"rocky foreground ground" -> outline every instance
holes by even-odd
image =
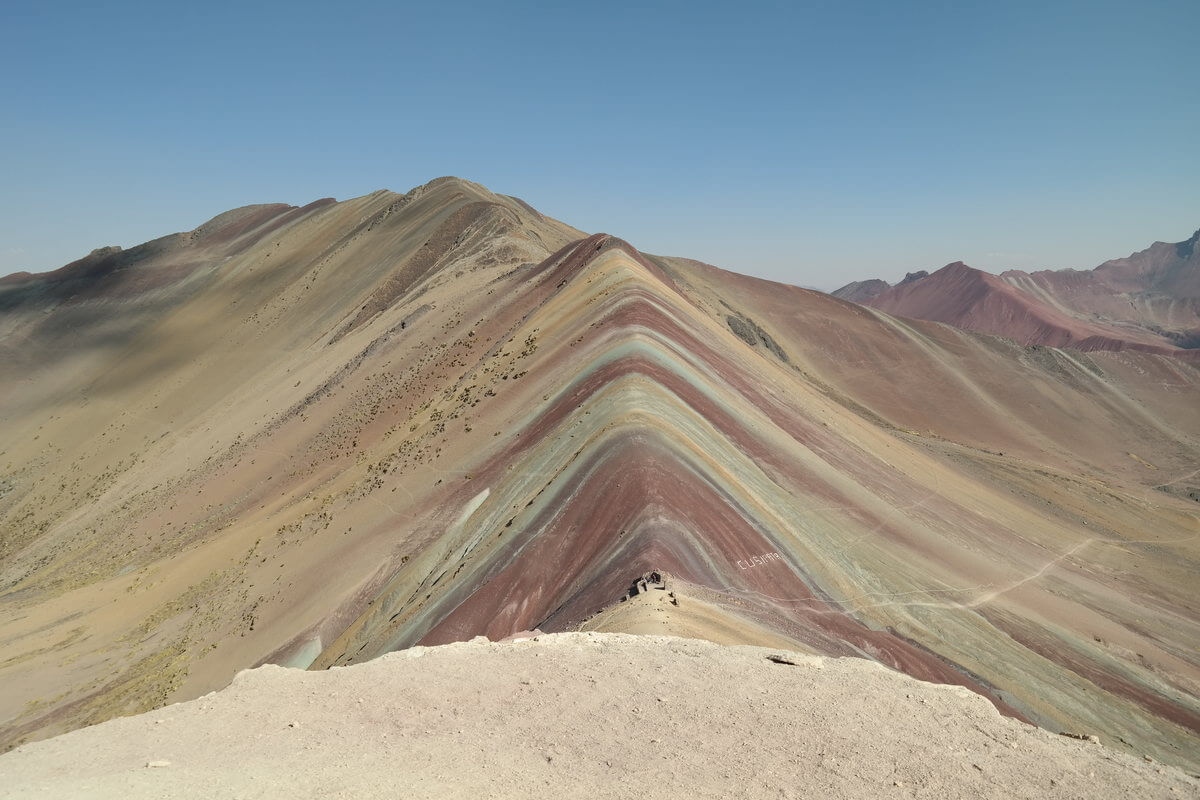
[[[225,690],[135,717],[122,718],[21,747],[0,758],[0,797],[313,797],[794,797],[861,798],[873,797],[1000,798],[1200,797],[1200,781],[1172,767],[1052,733],[1000,716],[989,702],[965,689],[920,682],[867,660],[816,658],[782,650],[721,646],[693,639],[569,632],[498,644],[483,641],[405,650],[360,665],[310,672],[270,666],[244,672]]]

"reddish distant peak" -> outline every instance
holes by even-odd
[[[982,281],[994,287],[999,287],[1005,285],[1004,281],[991,273],[970,266],[961,261],[956,261],[950,263],[933,273],[929,278],[944,280],[952,279],[960,281],[965,280],[977,280]]]
[[[930,286],[938,284],[948,279],[953,279],[974,273],[976,271],[961,262],[955,262],[946,265],[919,279],[913,280],[906,279],[896,285],[895,289],[905,288],[910,290],[914,288],[915,284],[922,283]]]
[[[948,264],[936,272],[942,272],[946,271],[957,272],[963,271],[970,272],[983,272],[966,264],[962,261],[956,261]]]
[[[866,304],[897,315],[942,322],[978,329],[982,329],[973,322],[977,306],[994,302],[1015,303],[1023,308],[1032,300],[996,276],[957,261],[948,264],[927,277],[898,285],[870,300]]]

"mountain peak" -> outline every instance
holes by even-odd
[[[950,262],[940,269],[938,272],[946,271],[955,272],[981,272],[983,271],[970,266],[960,260],[958,261]]]
[[[890,284],[880,279],[867,279],[869,280],[851,282],[832,292],[831,295],[850,302],[863,303],[891,288]]]

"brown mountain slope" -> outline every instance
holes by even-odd
[[[830,293],[834,296],[851,302],[864,303],[888,290],[891,286],[887,282],[879,279],[867,279],[869,280],[852,282]]]
[[[1008,271],[997,277],[956,262],[926,278],[924,273],[911,273],[895,288],[880,280],[854,282],[833,292],[833,296],[873,306],[901,316],[943,322],[967,329],[1009,337],[1021,343],[1094,350],[1136,349],[1167,353],[1200,347],[1200,230],[1189,239],[1175,244],[1159,242],[1126,258],[1112,260],[1090,271],[1065,270],[1036,272]]]
[[[126,295],[105,288],[109,270],[82,300],[31,292],[2,315],[0,378],[0,741],[13,744],[223,688],[238,670],[267,662],[319,668],[358,663],[396,649],[531,629],[658,625],[662,631],[869,659],[924,679],[967,686],[1006,713],[1058,730],[1086,731],[1136,753],[1193,765],[1200,720],[1200,616],[1193,585],[1200,563],[1200,483],[1200,371],[1186,360],[1141,352],[1082,353],[1036,348],[932,323],[908,321],[814,292],[737,275],[689,260],[649,256],[613,236],[582,234],[472,183],[447,178],[403,195],[383,192],[321,207],[214,256],[172,285]],[[667,572],[676,604],[618,603],[641,576]]]
[[[1005,336],[1025,345],[1040,345],[1071,348],[1085,351],[1133,349],[1164,353],[1174,352],[1176,348],[1150,332],[1084,321],[1064,310],[1042,301],[1001,278],[956,262],[922,279],[900,284],[864,301],[868,305],[898,316],[948,323],[960,328]]]
[[[830,293],[834,296],[851,302],[864,303],[894,287],[885,281],[878,279],[870,279],[865,281],[852,282]],[[903,286],[926,277],[930,274],[923,270],[907,273],[904,279],[898,283],[896,287]]]
[[[1111,260],[1090,271],[1063,270],[1033,272],[1009,271],[1000,275],[1005,281],[1050,304],[1083,319],[1151,331],[1170,343],[1185,348],[1200,348],[1200,236],[1198,230],[1190,239],[1176,243],[1157,242],[1149,248],[1125,258]]]

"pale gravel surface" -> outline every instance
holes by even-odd
[[[0,757],[0,797],[152,797],[271,798],[384,797],[634,797],[1007,798],[1200,797],[1200,782],[1183,772],[1001,718],[987,701],[963,689],[922,683],[863,659],[820,659],[782,651],[664,637],[573,633],[505,643],[476,642],[403,651],[361,665],[315,673],[270,666],[241,673],[228,689],[195,700],[26,745]],[[781,654],[795,665],[773,663],[771,654]]]

